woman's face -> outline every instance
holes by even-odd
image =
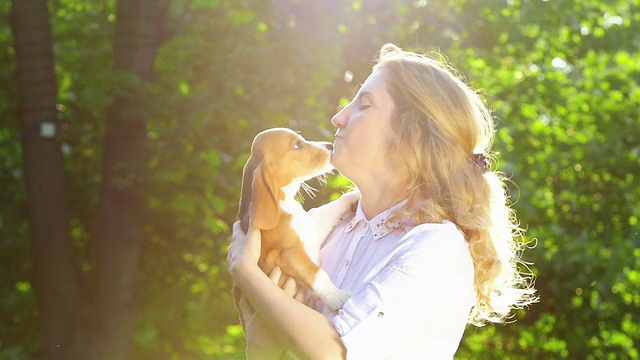
[[[353,100],[343,109],[332,118],[332,124],[338,128],[335,136],[332,162],[335,168],[348,178],[357,184],[359,178],[381,175],[381,171],[386,172],[397,171],[400,166],[399,158],[395,149],[396,136],[392,124],[395,113],[394,101],[388,91],[386,76],[384,69],[379,68],[374,70],[366,80]]]

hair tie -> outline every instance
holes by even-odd
[[[472,159],[478,169],[483,173],[485,173],[490,170],[490,163],[488,159],[484,154],[481,153],[477,153],[472,155]]]

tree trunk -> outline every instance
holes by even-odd
[[[61,147],[60,128],[56,110],[57,88],[54,66],[53,45],[47,0],[17,0],[12,3],[11,20],[17,63],[17,78],[20,103],[18,114],[23,136],[23,163],[27,194],[27,202],[33,265],[32,273],[44,343],[43,357],[47,359],[70,359],[74,337],[74,329],[80,309],[80,303],[76,280],[67,205],[65,200],[64,163]]]
[[[100,320],[98,355],[99,359],[130,359],[134,328],[137,312],[137,296],[140,250],[144,233],[143,198],[147,164],[146,160],[147,119],[142,86],[152,78],[157,49],[160,43],[161,2],[156,0],[127,0],[118,2],[116,31],[114,42],[114,68],[117,74],[123,73],[134,74],[139,83],[125,86],[123,92],[118,94],[107,112],[106,129],[104,140],[103,178],[100,192],[99,237],[96,245],[98,265],[97,289],[98,312]]]

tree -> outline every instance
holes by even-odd
[[[53,46],[47,1],[43,0],[15,1],[12,7],[12,24],[16,53],[18,86],[20,105],[18,113],[23,139],[23,159],[30,224],[30,233],[33,262],[33,276],[41,318],[44,343],[44,353],[47,358],[68,358],[73,340],[79,302],[70,238],[68,212],[65,196],[63,159],[61,149],[60,123],[57,117],[57,87],[54,69]]]
[[[96,296],[101,338],[97,353],[104,359],[125,359],[130,352],[137,312],[137,296],[140,255],[145,224],[141,209],[144,205],[143,190],[146,183],[146,150],[148,116],[144,102],[144,86],[152,79],[157,51],[161,43],[163,16],[162,3],[154,0],[118,1],[117,22],[114,41],[114,69],[116,74],[123,73],[134,77],[132,83],[125,84],[108,109],[104,139],[102,182],[100,194],[99,230],[96,247],[98,273]]]
[[[144,84],[151,79],[156,54],[161,40],[162,13],[161,3],[154,1],[124,1],[118,3],[118,19],[114,43],[114,67],[116,72],[124,72],[134,77],[116,97],[108,113],[104,144],[103,178],[101,190],[100,227],[96,249],[98,264],[95,297],[81,298],[74,266],[69,213],[65,199],[64,179],[65,169],[61,146],[61,128],[57,112],[57,90],[48,3],[44,1],[14,1],[12,5],[12,23],[15,41],[19,96],[21,101],[19,114],[23,136],[23,148],[33,260],[34,282],[45,342],[43,355],[47,358],[126,358],[131,351],[131,342],[137,311],[137,276],[144,223],[141,214],[144,175],[147,132],[147,119],[140,105],[144,92]],[[78,309],[90,309],[88,314]],[[81,304],[82,298],[90,302]],[[83,328],[89,324],[95,327]]]

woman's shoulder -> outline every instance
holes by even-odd
[[[419,238],[422,239],[426,238],[435,240],[440,239],[459,240],[465,241],[464,235],[458,227],[452,222],[446,220],[441,223],[425,223],[419,224],[410,229],[404,236],[403,239],[415,239]]]
[[[441,223],[425,223],[416,225],[403,236],[401,242],[405,251],[415,252],[415,251],[424,253],[430,256],[434,256],[434,254],[453,253],[468,254],[468,244],[463,234],[455,224],[449,221],[444,221]]]

